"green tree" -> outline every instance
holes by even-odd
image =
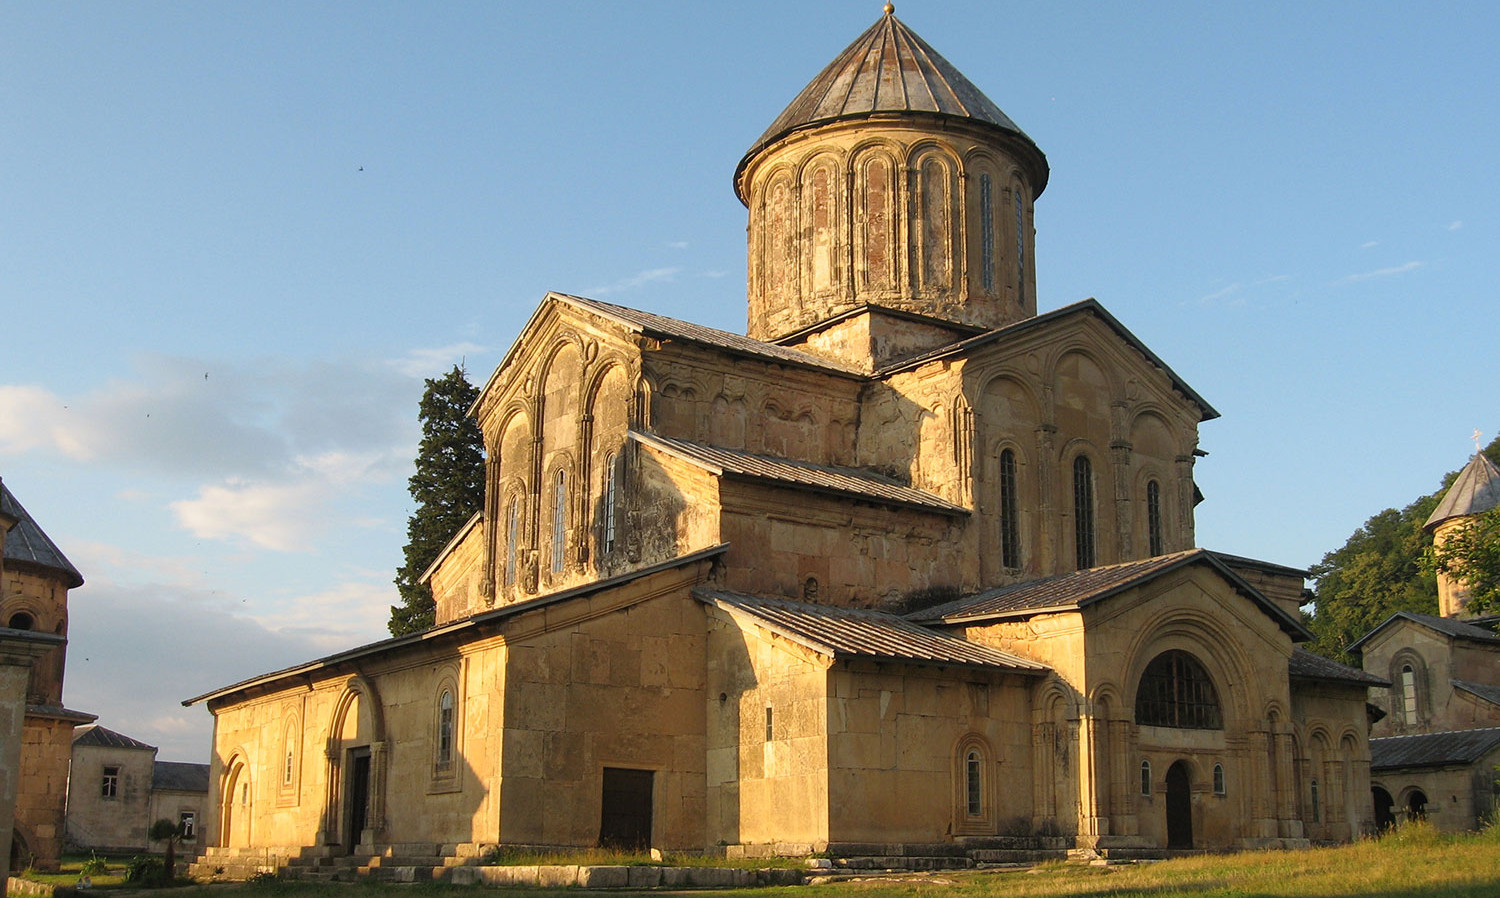
[[[147,885],[165,885],[175,880],[175,848],[184,836],[185,829],[183,825],[166,818],[162,818],[154,822],[149,828],[148,837],[151,841],[163,842],[165,846],[165,854],[160,882],[148,882]],[[145,878],[155,875],[148,872]]]
[[[402,603],[392,607],[388,627],[393,637],[418,632],[434,625],[435,605],[429,585],[417,581],[453,535],[482,507],[484,484],[483,439],[477,424],[466,414],[478,396],[478,390],[469,383],[462,368],[458,366],[439,379],[428,379],[419,408],[422,436],[414,474],[409,480],[409,491],[417,506],[408,521],[408,542],[395,581]]]
[[[1441,548],[1432,550],[1427,557],[1430,567],[1457,580],[1465,581],[1470,594],[1465,607],[1467,612],[1477,614],[1500,612],[1500,505],[1461,523],[1447,536]]]
[[[1387,509],[1374,515],[1338,549],[1328,553],[1311,571],[1315,584],[1315,612],[1308,624],[1316,639],[1307,648],[1324,656],[1352,663],[1345,649],[1396,611],[1437,614],[1436,580],[1431,556],[1432,538],[1422,527],[1458,473],[1452,471],[1443,477],[1440,490],[1419,498],[1402,509]],[[1484,450],[1492,460],[1500,459],[1500,436]]]

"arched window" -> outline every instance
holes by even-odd
[[[7,624],[10,629],[28,631],[34,629],[35,625],[34,619],[29,613],[23,612],[18,612],[13,614]]]
[[[1142,760],[1140,767],[1140,794],[1146,797],[1150,797],[1152,793],[1152,774],[1151,765],[1148,760]]]
[[[965,757],[966,814],[972,817],[979,817],[984,815],[983,790],[983,764],[981,755],[977,750],[971,749]]]
[[[1225,773],[1222,764],[1215,764],[1213,771],[1213,790],[1215,795],[1222,796],[1226,794],[1226,790]]]
[[[1001,452],[999,477],[1000,497],[1000,528],[1002,565],[1008,569],[1015,570],[1021,567],[1018,511],[1019,507],[1016,472],[1016,458],[1013,450],[1006,449]]]
[[[1191,655],[1183,651],[1171,650],[1159,655],[1148,664],[1141,678],[1136,697],[1135,711],[1137,724],[1142,725],[1192,729],[1223,729],[1222,716],[1214,684],[1201,664]]]
[[[563,469],[558,469],[554,481],[552,512],[551,571],[556,575],[564,570],[566,556],[567,504],[567,472]]]
[[[284,789],[293,787],[295,779],[295,765],[296,731],[297,721],[294,719],[287,724],[284,731],[283,756],[283,771],[282,785]]]
[[[1091,462],[1088,457],[1081,455],[1076,457],[1073,467],[1076,569],[1092,568],[1096,564],[1093,475]]]
[[[505,582],[507,586],[514,585],[517,581],[517,572],[519,556],[520,524],[520,518],[521,510],[519,497],[513,497],[509,503],[506,515],[506,543]]]
[[[440,770],[449,768],[453,760],[454,736],[454,697],[451,691],[444,689],[439,698],[436,764]]]
[[[1312,779],[1310,785],[1311,811],[1312,823],[1321,823],[1321,809],[1319,784],[1317,779]]]
[[[1159,483],[1153,479],[1147,483],[1146,491],[1147,503],[1147,516],[1149,552],[1151,556],[1157,556],[1163,554],[1163,532]]]
[[[1410,726],[1418,723],[1418,704],[1416,686],[1416,675],[1412,665],[1407,664],[1402,667],[1400,675],[1400,683],[1404,723]]]
[[[1018,279],[1018,300],[1025,292],[1025,255],[1026,239],[1024,219],[1024,205],[1019,184],[1012,188],[1015,222],[1016,252],[1016,267]]]
[[[613,552],[616,538],[616,510],[618,486],[617,457],[613,452],[605,457],[603,500],[601,547],[603,553]]]
[[[819,584],[816,578],[812,577],[808,577],[805,581],[803,587],[803,599],[810,601],[816,601],[819,595]]]
[[[988,173],[981,173],[979,179],[979,200],[981,247],[981,283],[984,292],[992,292],[995,288],[995,238],[992,176]]]

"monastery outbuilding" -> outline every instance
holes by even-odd
[[[437,626],[198,695],[216,717],[204,868],[315,862],[338,855],[469,859],[496,847],[617,845],[693,852],[945,856],[1005,848],[1112,853],[1294,846],[1348,840],[1373,829],[1366,692],[1386,679],[1302,652],[1303,571],[1195,547],[1197,427],[1219,413],[1094,299],[1038,314],[1032,213],[1050,175],[1044,154],[1016,124],[889,10],[816,77],[752,146],[735,170],[734,187],[749,211],[747,336],[577,296],[547,294],[473,405],[487,453],[486,503],[426,573],[437,600]]]

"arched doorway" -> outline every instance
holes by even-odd
[[[242,759],[237,759],[231,763],[229,772],[226,776],[220,798],[222,802],[220,844],[225,847],[246,847],[250,845],[249,821],[250,801],[250,788],[246,765]]]
[[[29,867],[32,861],[32,856],[25,839],[17,827],[13,832],[9,853],[9,870],[11,874],[17,874]]]
[[[1426,819],[1426,807],[1429,800],[1423,791],[1415,789],[1408,795],[1406,806],[1406,814],[1408,821],[1418,821]]]
[[[1382,831],[1394,826],[1396,822],[1395,816],[1393,811],[1394,801],[1391,795],[1383,787],[1375,786],[1372,789],[1372,795],[1376,829]]]
[[[1180,760],[1171,765],[1166,774],[1166,798],[1167,848],[1184,849],[1193,847],[1193,829],[1191,799],[1191,779],[1187,763]]]

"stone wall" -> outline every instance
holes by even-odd
[[[89,849],[142,851],[147,846],[147,831],[154,818],[149,817],[155,750],[79,745],[72,749],[71,787],[67,807],[67,839],[70,845]],[[116,772],[110,794],[105,794],[105,768],[113,768]]]

